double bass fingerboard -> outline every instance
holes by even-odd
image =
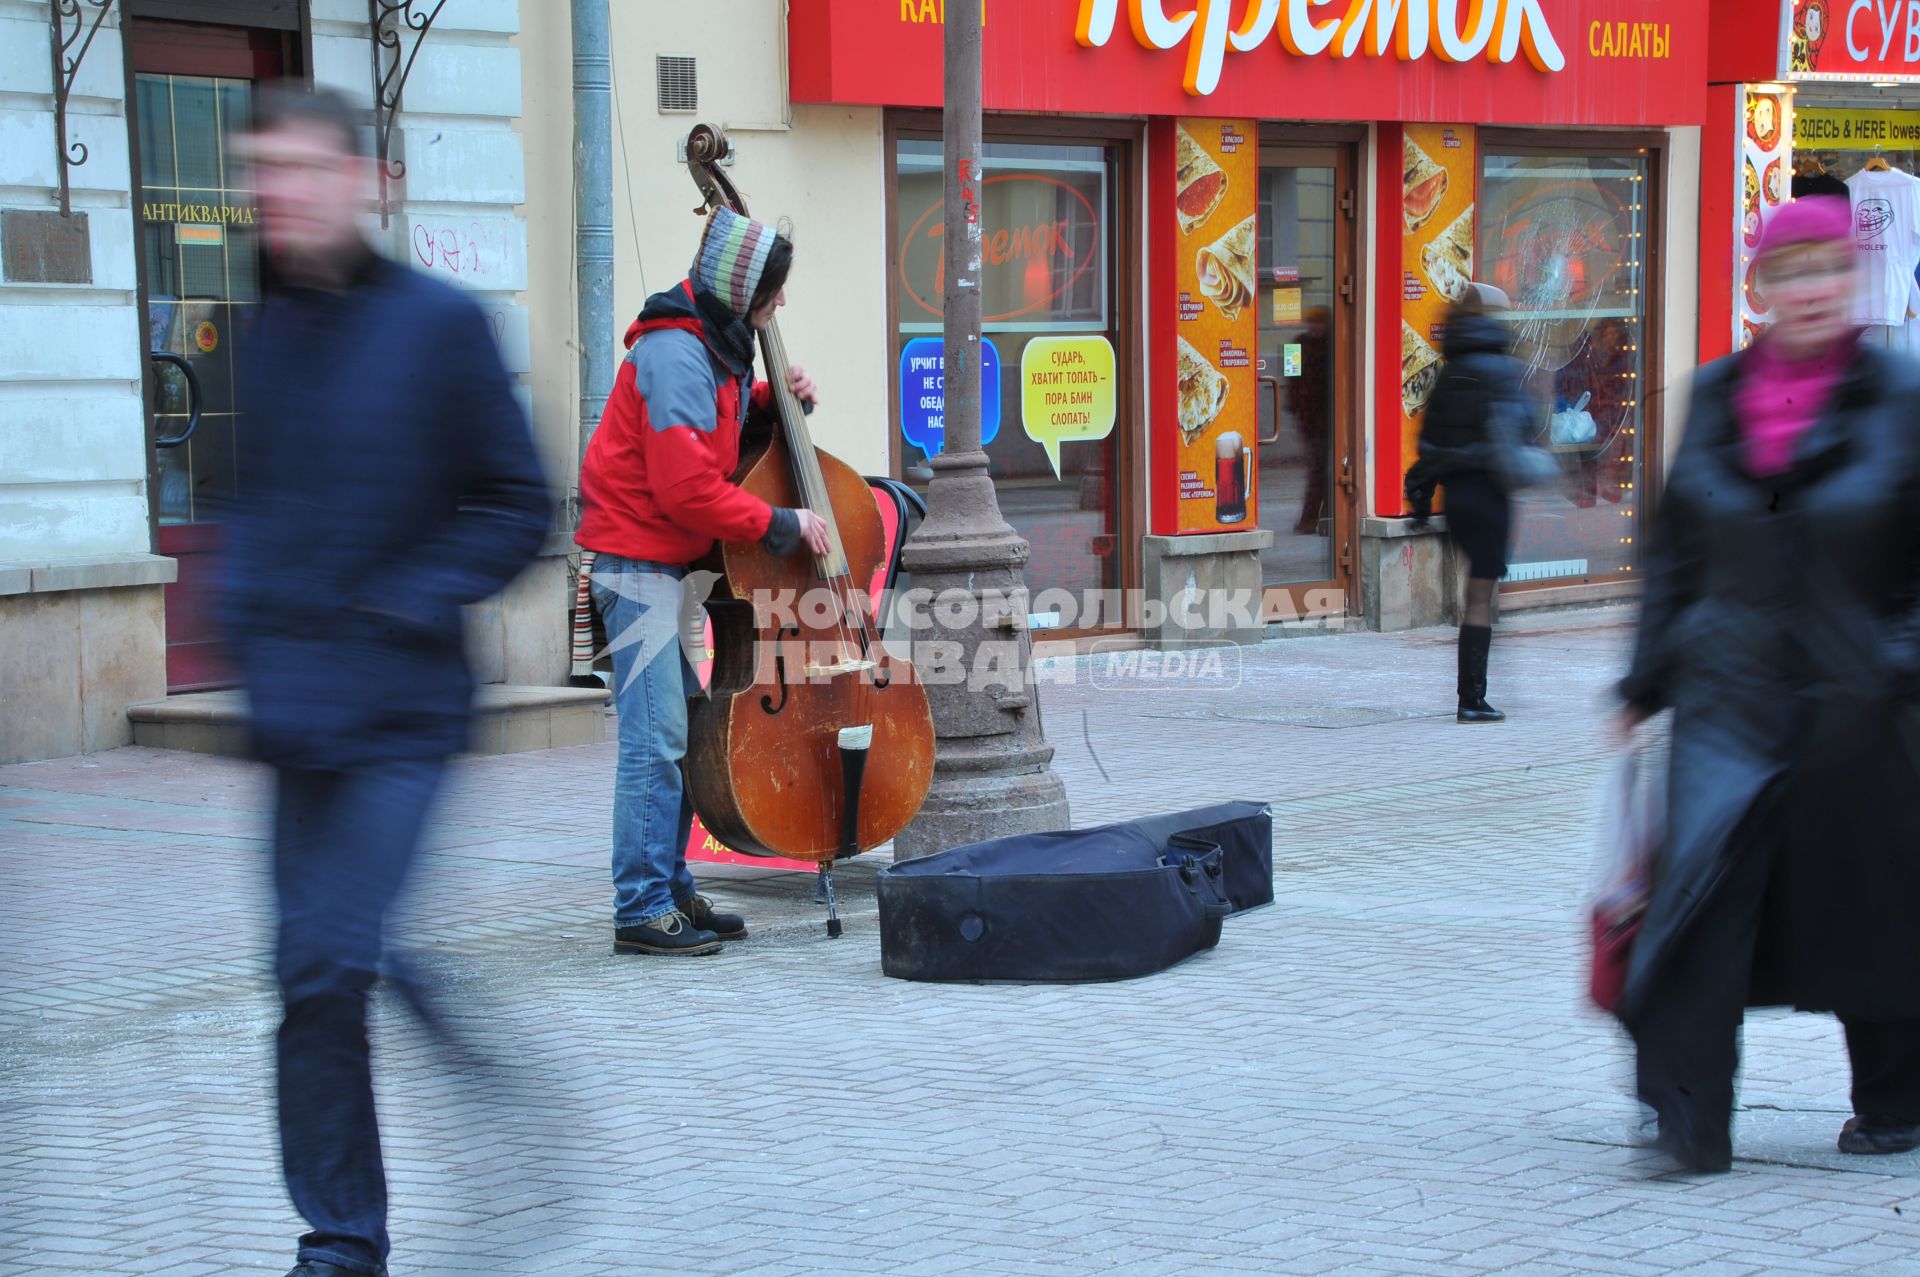
[[[808,431],[804,407],[793,393],[789,383],[790,364],[777,324],[771,321],[759,332],[771,389],[777,406],[781,427],[790,454],[793,476],[802,505],[823,519],[828,529],[830,545],[827,554],[814,556],[818,575],[825,581],[847,576],[850,570],[817,453]]]

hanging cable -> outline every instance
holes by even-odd
[[[628,199],[628,218],[634,243],[635,259],[639,273],[643,296],[651,295],[646,282],[638,225],[637,207],[633,194],[630,155],[624,133],[624,113],[621,109],[619,98],[619,76],[616,62],[611,55],[612,41],[609,45],[609,77],[612,94],[615,128],[620,140],[620,161]]]

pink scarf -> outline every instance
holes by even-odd
[[[1751,473],[1759,477],[1774,477],[1790,468],[1799,439],[1813,426],[1832,399],[1855,354],[1856,340],[1851,334],[1826,354],[1803,360],[1787,359],[1776,350],[1776,343],[1762,339],[1751,348],[1742,367],[1734,401]]]

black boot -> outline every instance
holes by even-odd
[[[1488,704],[1485,698],[1488,660],[1491,640],[1491,627],[1463,625],[1459,631],[1458,650],[1458,704],[1457,721],[1461,723],[1492,723],[1504,721],[1505,715]]]
[[[1896,1154],[1920,1149],[1920,1125],[1856,1116],[1845,1123],[1838,1141],[1839,1151],[1850,1154]]]
[[[616,954],[640,953],[667,956],[701,956],[721,952],[720,938],[711,931],[695,927],[683,913],[675,910],[637,925],[616,928],[614,950]]]
[[[712,901],[703,895],[696,893],[687,900],[679,903],[680,912],[685,915],[695,929],[712,932],[722,941],[743,940],[748,934],[745,918],[737,914],[716,911]]]
[[[1683,1171],[1698,1174],[1722,1174],[1731,1170],[1732,1162],[1730,1135],[1725,1131],[1689,1131],[1677,1123],[1672,1125],[1662,1116],[1655,1146],[1673,1159]]]

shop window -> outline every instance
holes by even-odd
[[[236,354],[247,342],[246,312],[259,300],[258,246],[253,198],[230,154],[232,137],[250,119],[252,82],[232,78],[140,72],[136,78],[142,187],[137,205],[148,295],[149,349],[183,356],[194,365],[202,394],[202,420],[188,444],[158,452],[158,520],[163,527],[222,520],[238,494],[238,450],[242,436],[235,379]],[[173,433],[184,425],[188,408],[182,381],[165,377],[156,409],[159,429]]]
[[[1920,172],[1920,112],[1890,106],[1911,106],[1911,99],[1857,98],[1847,91],[1837,98],[1824,86],[1805,86],[1792,99],[1790,193],[1794,200],[1818,194],[1846,198],[1853,204],[1859,275],[1853,317],[1866,343],[1910,353],[1920,352],[1920,299],[1915,220],[1919,200],[1914,175]],[[1760,331],[1754,321],[1769,322],[1763,295],[1751,288],[1752,256],[1754,234],[1747,241],[1749,310],[1753,317],[1742,327],[1743,346]],[[1760,179],[1768,209],[1779,205],[1779,160]],[[1757,129],[1748,125],[1748,142],[1752,143]],[[1755,105],[1767,96],[1753,94]],[[1762,201],[1752,202],[1757,215]]]
[[[1527,384],[1536,401],[1536,442],[1554,452],[1562,467],[1558,482],[1523,493],[1515,510],[1514,543],[1507,582],[1569,582],[1626,575],[1638,569],[1646,452],[1649,328],[1647,251],[1653,222],[1646,155],[1502,154],[1496,151],[1485,158],[1479,224],[1480,276],[1508,293],[1515,355],[1527,366]]]
[[[1099,337],[1126,351],[1115,306],[1115,149],[1109,146],[1026,141],[989,141],[984,148],[982,305],[984,334],[999,370],[997,402],[982,405],[992,436],[985,447],[1003,516],[1032,546],[1025,577],[1032,594],[1063,588],[1075,599],[1074,629],[1109,618],[1089,615],[1080,603],[1089,593],[1120,588],[1119,509],[1125,486],[1120,477],[1117,431],[1098,439],[1065,439],[1054,453],[1030,436],[1023,423],[1022,358],[1031,342],[1048,338]],[[897,450],[907,482],[923,490],[932,473],[926,462],[942,445],[940,401],[927,379],[925,359],[940,356],[944,281],[942,146],[938,140],[902,137],[896,147],[896,257],[889,267],[898,323],[892,351],[906,391],[892,406]]]

